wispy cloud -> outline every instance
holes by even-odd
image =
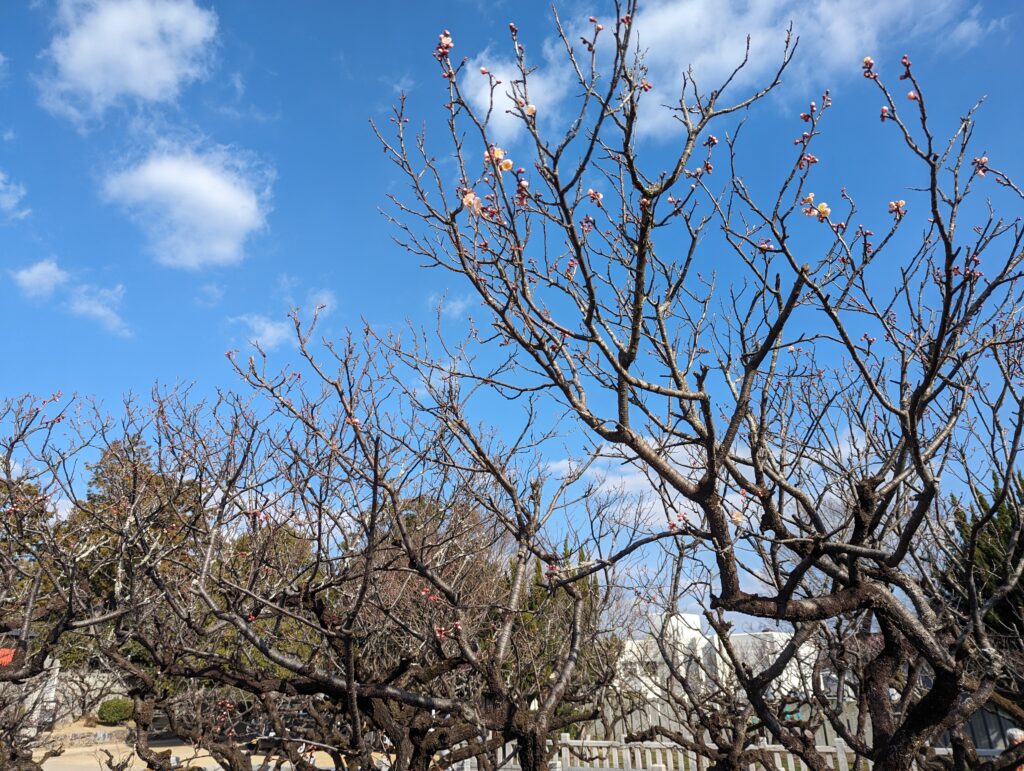
[[[239,153],[224,149],[202,153],[189,150],[170,149],[155,151],[140,163],[108,176],[103,187],[106,198],[127,207],[147,234],[151,248],[158,262],[173,267],[190,269],[237,264],[242,260],[247,239],[265,226],[272,172],[256,168]]]
[[[10,272],[15,283],[27,297],[35,299],[47,298],[53,295],[56,289],[66,283],[69,277],[68,273],[59,267],[53,258],[41,260],[24,268]]]
[[[86,284],[74,288],[70,294],[68,309],[72,314],[97,322],[109,332],[122,337],[130,337],[132,332],[120,314],[120,310],[125,294],[125,287],[121,284],[107,288]]]
[[[338,301],[334,292],[325,288],[316,290],[312,290],[308,293],[307,300],[307,304],[312,311],[318,311],[322,317],[336,311],[338,306]]]
[[[195,300],[198,304],[206,306],[214,306],[219,304],[223,299],[225,292],[224,288],[217,284],[209,283],[203,285],[198,288]]]
[[[967,17],[958,22],[951,31],[948,40],[961,51],[967,51],[979,45],[984,38],[1007,27],[1009,21],[1008,17],[1000,17],[987,19],[983,18],[983,7],[979,4],[975,4],[971,9]]]
[[[459,319],[464,318],[468,310],[472,308],[478,301],[471,295],[467,294],[456,297],[451,297],[447,295],[440,295],[436,293],[432,293],[428,298],[428,303],[432,309],[439,309],[442,316],[448,318]]]
[[[217,15],[212,11],[201,7],[192,0],[61,0],[57,17],[58,31],[46,52],[48,71],[39,81],[43,105],[54,112],[79,122],[99,116],[109,108],[123,101],[166,102],[176,99],[184,85],[203,77],[207,72],[217,29]]]
[[[31,213],[31,209],[20,207],[27,193],[26,188],[10,179],[4,172],[0,169],[0,219],[16,220],[25,218]]]
[[[232,322],[243,324],[248,328],[248,340],[265,351],[272,351],[290,339],[294,333],[294,327],[290,321],[275,319],[259,314],[245,314],[231,319]]]
[[[32,300],[56,300],[54,305],[62,307],[72,314],[99,323],[106,331],[121,337],[131,337],[132,331],[119,312],[127,290],[121,283],[111,287],[102,287],[94,284],[73,282],[71,273],[61,267],[55,258],[46,258],[20,269],[9,271],[12,279],[24,296]]]

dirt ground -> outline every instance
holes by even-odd
[[[108,749],[115,759],[122,759],[132,754],[124,744],[110,744],[68,749],[63,755],[51,759],[44,764],[45,771],[106,771],[105,758],[100,749]],[[179,757],[183,763],[187,762],[193,766],[209,769],[219,768],[215,762],[208,757],[195,758],[191,747],[183,745],[155,744],[157,750],[171,749],[171,754]],[[332,767],[326,755],[317,758],[319,766],[325,768]],[[134,771],[145,768],[145,764],[137,760],[129,767]]]

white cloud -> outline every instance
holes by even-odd
[[[65,283],[69,276],[67,272],[60,268],[55,259],[45,259],[19,270],[11,271],[11,275],[14,281],[23,293],[30,298],[43,298],[50,297],[56,289]]]
[[[119,313],[125,293],[124,285],[119,284],[109,288],[98,287],[93,285],[84,285],[76,287],[71,293],[68,308],[72,314],[98,322],[108,331],[118,336],[127,337],[131,336],[131,331]]]
[[[982,7],[979,3],[971,9],[968,16],[955,25],[949,35],[949,40],[962,51],[968,50],[979,44],[984,37],[992,33],[1005,28],[1008,22],[1008,17],[986,20],[982,18]]]
[[[13,141],[16,137],[16,132],[12,129],[7,129],[0,135],[0,139],[6,142]]]
[[[217,27],[217,16],[213,11],[202,8],[192,0],[61,0],[58,16],[58,32],[46,52],[52,70],[40,81],[43,104],[53,111],[79,121],[100,115],[107,109],[125,99],[143,102],[163,102],[175,100],[184,85],[205,76]]]
[[[780,64],[785,31],[791,22],[800,42],[789,78],[799,80],[804,87],[815,91],[805,96],[815,98],[817,90],[834,85],[836,80],[858,76],[861,59],[868,54],[878,59],[880,73],[894,76],[899,71],[897,58],[905,50],[893,46],[924,39],[933,42],[948,39],[948,34],[969,12],[972,17],[981,14],[977,8],[968,12],[965,0],[907,0],[897,3],[865,3],[860,0],[811,0],[801,3],[798,10],[787,0],[647,0],[637,14],[636,31],[640,47],[647,51],[646,59],[654,89],[646,101],[652,104],[678,104],[681,76],[689,64],[703,92],[718,87],[742,59],[748,33],[750,37],[750,62],[733,83],[740,89],[765,82]],[[646,124],[647,131],[663,130],[676,122],[666,110],[659,110],[659,118]]]
[[[447,318],[463,318],[468,310],[473,307],[477,300],[474,296],[467,294],[456,297],[443,296],[435,293],[428,298],[429,305],[435,310],[439,308],[441,315]]]
[[[787,78],[812,91],[799,97],[814,98],[822,88],[833,86],[839,78],[858,77],[861,59],[870,54],[879,62],[879,71],[896,75],[900,53],[894,46],[920,40],[944,42],[949,53],[959,53],[979,43],[984,36],[1006,25],[1004,19],[983,19],[981,4],[969,7],[967,0],[906,0],[896,3],[865,3],[861,0],[806,0],[796,6],[789,0],[642,0],[635,19],[632,42],[643,52],[653,90],[644,97],[647,113],[639,128],[649,134],[676,134],[680,128],[672,113],[659,106],[678,104],[683,76],[690,66],[702,93],[718,88],[743,58],[748,33],[750,37],[750,61],[730,87],[733,96],[741,96],[744,89],[763,84],[780,65],[787,27],[792,22],[801,43]],[[555,73],[565,72],[564,55],[548,40],[539,59],[531,62],[539,68],[530,76],[531,100],[538,106],[538,120],[548,111],[557,112],[558,102],[575,90]],[[494,59],[488,50],[469,61],[461,84],[475,109],[487,108],[487,78],[478,74],[479,66],[486,66],[505,82],[498,90],[505,90],[514,70],[510,59]],[[494,139],[509,141],[522,131],[521,122],[509,115],[494,115]],[[593,32],[589,24],[569,28],[570,40]],[[607,28],[599,40],[607,50],[612,19],[601,19]],[[881,57],[894,56],[891,64]]]
[[[258,346],[265,351],[273,350],[291,338],[294,333],[294,325],[286,320],[275,320],[263,315],[255,314],[248,314],[231,318],[231,321],[248,326],[250,342]]]
[[[0,169],[0,217],[8,219],[22,219],[28,216],[32,211],[27,208],[19,208],[27,192],[24,186],[13,181]]]
[[[0,51],[0,84],[6,79],[9,63],[9,59]]]
[[[167,266],[190,269],[236,264],[243,259],[246,239],[265,225],[270,174],[256,172],[239,157],[224,150],[202,154],[187,150],[155,151],[139,164],[108,176],[104,184],[104,192],[109,199],[125,206],[133,213],[149,237],[156,259]]]
[[[512,58],[497,54],[488,49],[467,62],[460,84],[466,97],[482,118],[491,105],[492,96],[489,76],[480,74],[480,68],[485,67],[493,78],[502,82],[493,91],[493,108],[488,125],[488,133],[491,141],[508,144],[524,131],[524,123],[518,115],[509,113],[515,106],[511,96],[511,82],[520,78],[517,67]],[[529,100],[537,109],[536,117],[537,121],[548,121],[559,113],[559,105],[571,90],[570,71],[566,68],[555,43],[549,40],[542,48],[542,63],[528,78]]]
[[[335,293],[328,289],[310,290],[307,299],[307,305],[314,310],[319,309],[320,316],[325,316],[336,310],[338,305],[338,301]]]
[[[224,288],[218,284],[208,283],[199,287],[195,300],[199,305],[212,306],[219,304],[223,298],[225,293]]]

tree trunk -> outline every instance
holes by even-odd
[[[149,733],[151,729],[154,709],[153,699],[144,699],[135,695],[134,700],[133,718],[135,726],[134,749],[139,758],[143,760],[150,771],[172,771],[169,760],[170,751],[156,752],[149,746]]]
[[[518,735],[516,739],[518,755],[522,771],[548,771],[549,766],[548,762],[547,733],[534,730]]]

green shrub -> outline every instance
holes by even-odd
[[[108,725],[114,725],[122,723],[130,719],[133,715],[133,704],[132,700],[125,698],[113,698],[103,701],[100,705],[97,711],[97,718],[99,722]]]

